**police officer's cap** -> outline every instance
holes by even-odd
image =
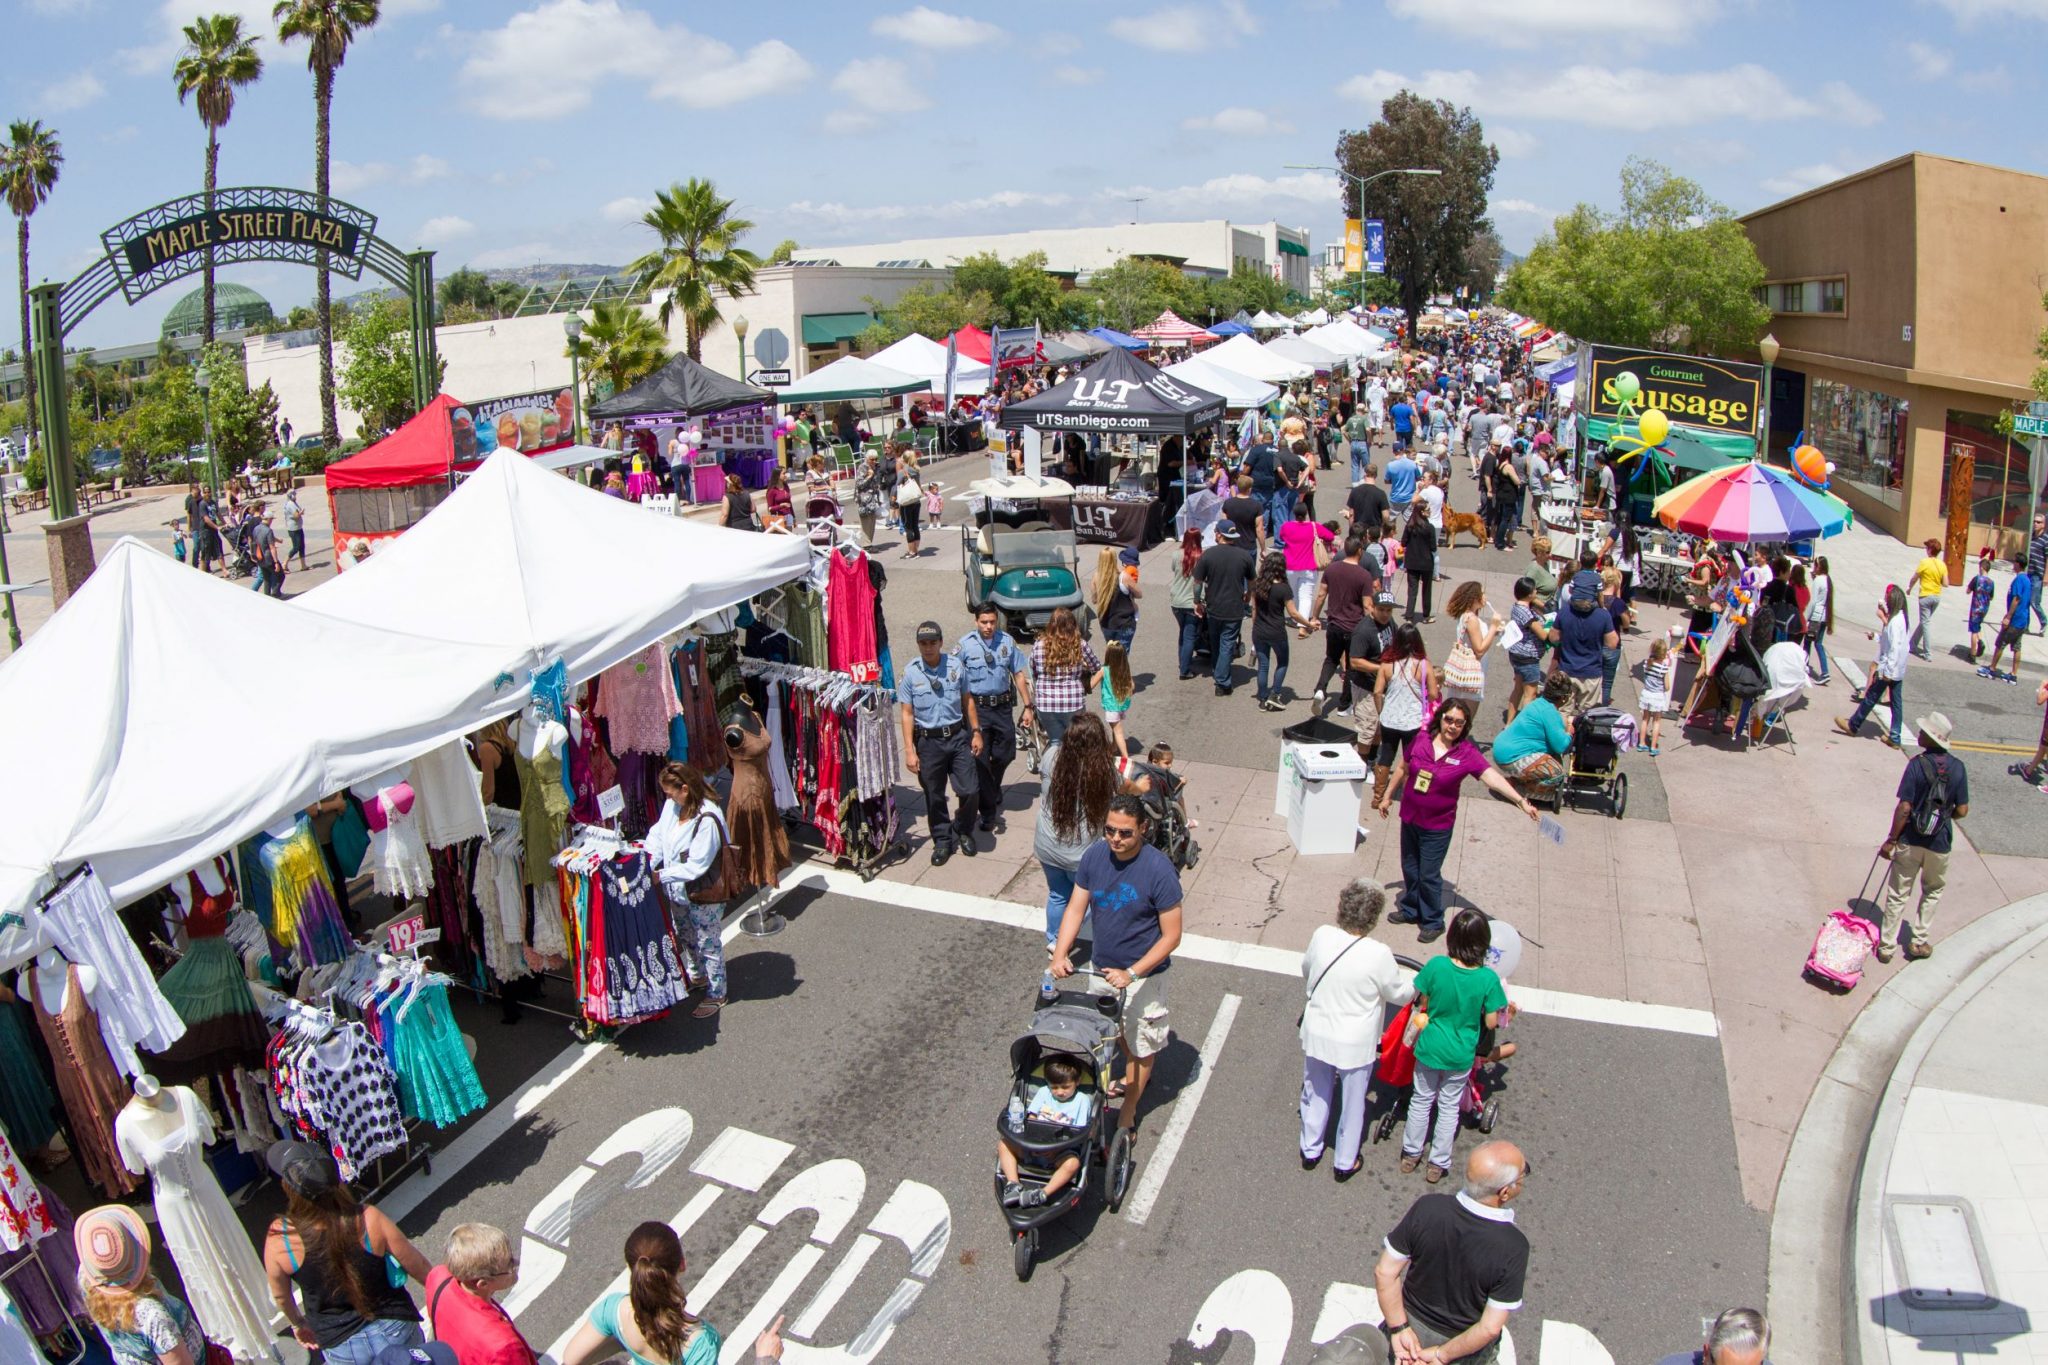
[[[928,642],[937,643],[942,642],[944,638],[943,630],[936,621],[926,620],[917,627],[915,637],[917,642],[921,644]]]

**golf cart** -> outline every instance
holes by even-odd
[[[1075,490],[1063,480],[1011,478],[976,480],[958,500],[968,503],[970,517],[962,529],[962,548],[967,604],[971,612],[992,601],[1001,613],[1004,627],[1016,636],[1027,637],[1043,627],[1057,608],[1079,609],[1083,599],[1078,573],[1078,548],[1073,528],[1054,529],[1042,504],[1073,499]]]

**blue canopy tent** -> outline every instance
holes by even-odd
[[[1087,334],[1111,345],[1128,351],[1143,351],[1149,348],[1148,342],[1125,333],[1105,327],[1090,328]]]
[[[1207,329],[1213,334],[1220,337],[1225,337],[1233,335],[1248,335],[1253,334],[1254,329],[1247,325],[1232,320],[1212,325]]]

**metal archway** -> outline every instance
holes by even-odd
[[[322,267],[353,281],[366,269],[401,289],[409,299],[415,408],[426,406],[437,390],[437,361],[433,321],[434,280],[431,251],[403,252],[375,234],[376,216],[354,205],[309,191],[278,187],[230,187],[181,197],[149,208],[102,232],[104,255],[65,284],[45,283],[30,289],[31,363],[39,392],[46,396],[39,413],[53,522],[76,516],[68,401],[49,402],[48,395],[66,395],[62,342],[71,330],[118,291],[132,304],[164,287],[203,270],[210,256],[214,265],[274,261]]]

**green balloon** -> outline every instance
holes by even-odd
[[[1615,378],[1615,386],[1624,402],[1633,402],[1640,392],[1640,380],[1631,372],[1623,372]]]

